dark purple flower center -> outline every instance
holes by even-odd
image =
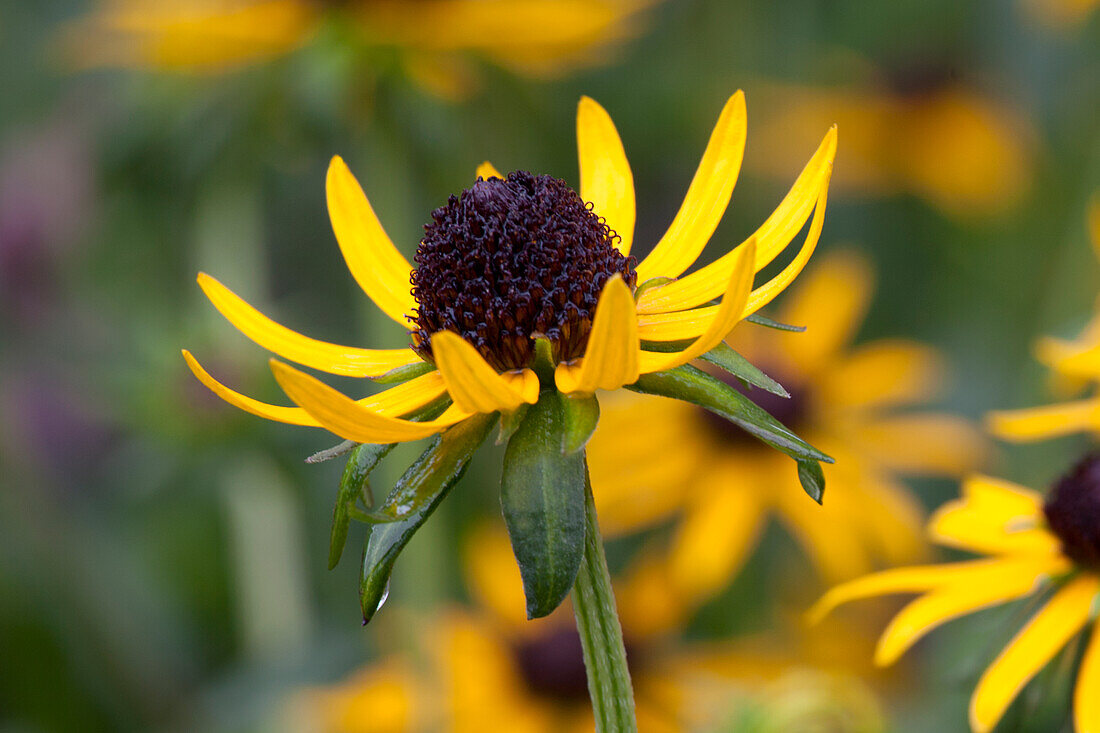
[[[1100,451],[1089,454],[1055,484],[1049,493],[1043,508],[1049,527],[1061,540],[1064,553],[1076,562],[1093,567],[1100,567]]]
[[[415,256],[416,268],[412,275],[412,292],[418,304],[412,332],[413,348],[425,358],[431,359],[430,335],[441,330],[453,331],[475,346],[491,365],[501,371],[529,366],[534,356],[534,337],[543,336],[551,341],[556,360],[570,360],[584,354],[598,297],[609,277],[618,272],[632,288],[636,281],[633,258],[624,257],[615,246],[616,235],[567,184],[556,178],[516,171],[501,179],[480,180],[434,212]]]
[[[530,690],[539,695],[558,700],[579,702],[588,700],[587,677],[581,641],[576,629],[571,626],[559,626],[520,642],[514,648],[515,658],[522,676]],[[625,642],[629,667],[636,672],[637,652],[628,638]]]

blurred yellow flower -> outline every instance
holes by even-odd
[[[1021,690],[1058,652],[1093,623],[1100,588],[1100,458],[1092,454],[1057,483],[1045,501],[1040,494],[1001,480],[978,476],[963,485],[963,498],[948,503],[932,516],[929,533],[940,544],[987,556],[981,559],[947,564],[898,568],[863,577],[831,589],[810,612],[811,619],[820,618],[840,604],[867,597],[905,593],[923,594],[894,617],[881,638],[874,657],[877,664],[888,666],[928,632],[951,619],[1031,595],[1041,599],[1043,604],[981,677],[970,703],[970,725],[975,733],[991,732]],[[1074,703],[1075,729],[1080,733],[1100,730],[1100,634],[1093,632],[1079,667]]]
[[[1003,439],[1019,442],[1046,439],[1086,431],[1100,434],[1100,393],[1086,398],[1063,403],[1017,410],[997,411],[990,414],[987,421],[991,431]],[[1100,312],[1098,312],[1075,340],[1068,341],[1051,337],[1041,338],[1035,349],[1038,359],[1052,369],[1061,382],[1071,388],[1100,384]],[[1089,209],[1088,226],[1094,251],[1100,259],[1100,193],[1094,197]]]
[[[244,65],[262,62],[289,53],[311,41],[328,18],[345,19],[369,46],[398,48],[407,53],[403,60],[409,74],[429,88],[447,97],[462,93],[464,71],[459,53],[471,52],[523,74],[547,75],[606,61],[609,47],[638,33],[639,14],[657,0],[354,0],[344,3],[326,3],[309,0],[102,0],[95,10],[69,27],[64,40],[75,63],[87,67],[114,66],[197,72],[221,72]]]
[[[539,400],[540,380],[534,369],[537,336],[550,341],[552,368],[542,387],[577,396],[631,385],[643,375],[675,368],[718,346],[736,324],[770,302],[797,277],[817,245],[823,224],[830,171],[836,147],[836,130],[831,128],[780,206],[743,244],[711,264],[685,276],[715,230],[731,197],[745,143],[745,97],[738,91],[726,103],[681,208],[664,236],[636,267],[630,253],[636,217],[633,178],[618,134],[607,112],[589,97],[582,98],[577,114],[580,196],[559,179],[517,171],[503,178],[488,162],[480,166],[475,184],[436,210],[417,251],[415,271],[388,237],[359,184],[339,156],[331,161],[327,181],[328,208],[335,235],[350,271],[365,293],[400,327],[414,326],[408,348],[375,350],[325,343],[296,333],[267,318],[211,276],[201,272],[197,280],[213,304],[239,330],[261,346],[300,364],[336,375],[404,382],[357,402],[302,371],[274,359],[270,363],[279,384],[298,408],[267,404],[235,392],[213,379],[185,349],[184,357],[197,378],[231,405],[269,420],[326,429],[353,443],[385,444],[420,440],[479,414],[510,413]],[[803,228],[812,215],[808,233],[797,255],[773,278],[753,290],[753,275],[769,265]],[[646,342],[668,342],[672,351],[645,351]]]
[[[762,328],[742,329],[730,343],[791,391],[788,400],[754,388],[749,396],[797,433],[808,436],[837,460],[825,469],[830,488],[821,507],[800,500],[795,477],[788,476],[780,462],[738,430],[715,421],[698,408],[670,400],[635,397],[603,400],[600,424],[589,447],[590,467],[601,526],[608,535],[636,531],[679,515],[668,556],[666,594],[703,600],[725,586],[746,560],[773,514],[801,545],[826,581],[836,582],[867,572],[879,564],[909,561],[923,554],[921,507],[897,481],[896,473],[958,475],[975,466],[984,453],[984,443],[966,421],[946,414],[903,411],[932,397],[942,383],[940,359],[931,348],[910,341],[890,339],[849,347],[866,310],[873,286],[869,263],[853,253],[839,253],[826,258],[793,289],[778,317],[782,322],[808,326],[806,333],[784,333]]]
[[[994,214],[1011,207],[1029,188],[1032,171],[1031,150],[1033,136],[1020,111],[1010,109],[955,81],[928,83],[912,91],[894,91],[885,83],[832,88],[775,84],[766,96],[767,122],[755,140],[761,154],[748,157],[749,168],[768,175],[779,175],[791,165],[790,142],[804,139],[825,120],[835,120],[846,132],[845,154],[834,175],[838,190],[873,196],[909,193],[923,198],[949,215],[964,218]]]
[[[1100,6],[1100,0],[1022,0],[1022,4],[1031,17],[1049,26],[1057,28],[1065,28],[1081,24]]]
[[[463,563],[476,609],[453,609],[431,618],[407,619],[426,632],[409,635],[424,644],[419,666],[398,654],[384,657],[334,686],[310,690],[296,697],[292,706],[301,729],[329,733],[407,733],[418,731],[537,733],[593,730],[580,643],[565,607],[546,619],[525,621],[522,587],[505,533],[483,524],[470,534],[464,544]],[[776,655],[757,659],[730,645],[677,642],[674,627],[638,626],[633,622],[647,613],[644,608],[623,616],[624,633],[636,695],[639,729],[646,733],[712,730],[751,711],[767,731],[795,730],[786,724],[832,722],[839,733],[872,733],[883,730],[882,712],[872,693],[849,676],[776,661]],[[633,605],[628,601],[621,604],[627,612]]]

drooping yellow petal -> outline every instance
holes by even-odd
[[[893,663],[918,640],[937,627],[958,617],[1028,595],[1035,591],[1046,577],[1043,564],[1032,567],[1006,563],[999,566],[989,567],[985,573],[972,575],[964,582],[954,583],[936,590],[913,601],[894,617],[880,638],[875,654],[875,663],[880,666],[887,666]]]
[[[703,333],[718,311],[719,306],[707,306],[683,311],[648,314],[643,314],[639,305],[639,334],[645,340],[664,341],[680,340],[696,337]],[[815,214],[803,246],[794,259],[778,274],[765,284],[751,292],[741,314],[742,319],[754,313],[769,303],[785,289],[801,272],[816,247],[822,231],[827,192],[827,187],[822,188]],[[723,257],[720,271],[729,276],[735,263],[734,255],[740,248]],[[715,266],[717,262],[695,274],[700,274]],[[709,294],[707,299],[717,296],[720,292]],[[670,286],[664,286],[652,290],[663,290]],[[651,291],[646,291],[642,299]]]
[[[411,265],[397,249],[383,228],[360,185],[341,158],[335,155],[330,164],[326,180],[327,203],[331,224],[348,267],[358,284],[383,312],[403,327],[408,327],[407,315],[411,315],[416,306],[410,285]]]
[[[993,411],[987,417],[987,423],[990,430],[1000,438],[1017,442],[1023,442],[1057,437],[1100,428],[1100,398],[1090,398],[1083,400],[1053,405],[1009,411]]]
[[[1077,576],[1056,592],[1049,602],[1024,626],[982,676],[971,699],[970,708],[970,722],[974,733],[987,733],[994,728],[1012,701],[1028,682],[1088,621],[1095,596],[1100,589],[1100,579],[1090,573]]]
[[[1091,632],[1091,637],[1082,660],[1075,687],[1074,702],[1074,710],[1075,730],[1079,733],[1100,733],[1100,661],[1100,631],[1094,626]]]
[[[834,126],[826,136],[821,145],[782,202],[753,235],[757,242],[757,252],[753,270],[758,272],[769,264],[791,241],[803,227],[815,207],[823,207],[823,194],[827,188],[836,149],[836,131]],[[698,271],[666,285],[649,290],[639,298],[638,314],[651,314],[682,310],[700,305],[718,296],[728,281],[732,268],[732,252]],[[663,276],[659,271],[648,276]]]
[[[864,576],[832,588],[820,598],[806,614],[810,623],[817,623],[835,608],[852,601],[883,595],[923,592],[941,586],[962,582],[967,578],[985,572],[990,568],[1000,566],[1001,561],[985,559],[955,563],[915,566],[891,569]]]
[[[635,194],[633,176],[621,140],[612,120],[603,107],[587,96],[583,96],[578,106],[576,128],[580,174],[580,196],[584,201],[592,203],[595,213],[604,218],[611,229],[619,235],[618,249],[624,256],[629,254],[632,245],[636,215]]]
[[[641,352],[639,356],[640,373],[649,373],[671,369],[686,363],[713,349],[721,343],[740,320],[750,293],[754,274],[751,266],[755,256],[755,241],[751,240],[738,249],[733,273],[721,302],[710,323],[702,335],[682,351],[673,353]]]
[[[425,406],[445,393],[445,385],[440,374],[434,371],[357,402],[364,407],[385,416],[401,417]],[[250,398],[227,387],[212,377],[187,350],[181,350],[186,362],[196,378],[209,389],[228,403],[240,409],[269,420],[304,426],[321,427],[320,423],[302,408],[273,405]]]
[[[511,382],[489,365],[477,350],[458,335],[449,331],[441,331],[432,335],[430,345],[438,368],[446,385],[448,393],[460,409],[472,413],[511,412],[525,402],[532,403],[537,401],[537,385],[533,397],[528,389],[521,389],[530,380],[525,377],[518,390]]]
[[[476,176],[481,178],[484,180],[488,180],[491,178],[499,178],[503,179],[505,177],[488,161],[484,161],[476,168]]]
[[[639,360],[640,344],[634,301],[629,288],[619,275],[615,274],[607,281],[599,298],[585,354],[577,364],[560,363],[555,370],[555,383],[560,391],[566,393],[592,393],[597,389],[614,390],[637,381],[639,374]]]
[[[359,404],[308,374],[273,359],[271,367],[277,381],[292,401],[302,407],[326,429],[345,439],[357,442],[382,444],[418,440],[434,434],[469,417],[470,413],[453,406],[435,421],[414,422],[382,415]]]
[[[297,363],[334,374],[356,377],[376,377],[396,368],[416,363],[421,359],[409,349],[372,350],[333,344],[312,339],[286,328],[266,317],[211,276],[201,272],[196,279],[214,306],[242,333],[262,347]]]
[[[728,100],[721,113],[680,209],[667,231],[651,252],[637,267],[639,284],[653,277],[678,277],[694,263],[715,231],[727,207],[739,174],[745,145],[747,126],[744,93],[739,90]]]

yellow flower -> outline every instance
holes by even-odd
[[[1100,458],[1089,456],[1058,482],[1046,500],[1037,493],[1001,480],[978,476],[963,485],[963,499],[950,502],[934,514],[928,526],[932,538],[940,544],[986,556],[981,559],[947,564],[896,568],[864,577],[831,589],[809,613],[818,619],[840,604],[867,597],[903,593],[922,593],[894,618],[879,641],[874,660],[881,665],[890,664],[932,629],[947,621],[998,604],[1030,596],[1042,598],[1044,603],[982,675],[970,703],[970,724],[975,733],[991,732],[1019,691],[1069,642],[1093,622],[1100,586]],[[1093,632],[1078,673],[1074,703],[1076,730],[1083,733],[1100,729],[1100,635]]]
[[[1100,0],[1022,0],[1022,4],[1032,17],[1052,27],[1063,28],[1082,24],[1100,5]]]
[[[1086,398],[1069,402],[1026,409],[994,412],[989,415],[988,423],[992,432],[1003,439],[1020,442],[1046,439],[1084,431],[1100,432],[1100,395],[1093,395]],[[1100,314],[1098,312],[1075,340],[1070,341],[1049,337],[1039,340],[1036,351],[1039,360],[1051,368],[1060,379],[1072,386],[1100,383]],[[1092,200],[1089,212],[1089,229],[1094,251],[1100,259],[1100,194]]]
[[[329,16],[346,18],[369,46],[402,48],[407,71],[424,85],[449,97],[461,91],[461,74],[455,53],[472,52],[523,74],[548,74],[606,61],[608,47],[635,34],[638,14],[655,0],[358,0],[326,8],[326,3],[300,0],[103,0],[97,8],[69,28],[65,39],[77,64],[88,67],[119,66],[197,72],[221,72],[235,67],[263,62],[288,53],[310,42]]]
[[[580,643],[565,607],[546,619],[527,621],[522,616],[522,588],[505,532],[481,524],[463,542],[464,571],[476,606],[469,609],[452,608],[445,613],[407,620],[423,632],[409,635],[423,644],[421,665],[414,666],[403,653],[387,655],[331,687],[314,689],[296,697],[294,707],[304,730],[309,722],[323,733],[401,733],[426,730],[531,733],[593,730]],[[761,706],[769,718],[786,721],[847,720],[851,726],[835,730],[865,733],[882,729],[882,714],[875,698],[849,676],[816,670],[791,660],[778,661],[775,655],[757,658],[723,644],[677,642],[673,634],[677,627],[653,625],[645,608],[622,618],[636,695],[639,729],[645,733],[718,729],[719,724],[752,706]],[[632,587],[656,580],[638,576],[617,588],[626,612],[631,607]],[[800,725],[778,726],[764,730],[801,730]],[[794,681],[813,682],[814,694]]]
[[[918,89],[893,90],[885,83],[831,87],[806,87],[778,84],[771,89],[766,101],[769,121],[756,142],[766,154],[751,158],[749,164],[763,173],[775,175],[790,165],[790,141],[806,138],[823,119],[834,120],[846,131],[845,157],[835,173],[835,184],[840,192],[853,191],[870,197],[903,193],[918,195],[950,215],[962,218],[1000,213],[1015,204],[1029,188],[1032,166],[1032,132],[1019,113],[956,81],[922,81]]]
[[[642,375],[683,365],[719,345],[736,323],[768,303],[799,274],[819,239],[837,136],[832,128],[779,207],[745,243],[706,267],[683,277],[712,235],[730,198],[745,143],[745,100],[739,91],[726,104],[680,210],[666,233],[636,268],[630,255],[635,221],[634,181],[617,132],[605,110],[588,97],[580,101],[577,119],[580,178],[580,196],[556,179],[517,171],[503,178],[487,163],[479,168],[480,180],[435,212],[418,250],[415,271],[386,234],[360,186],[341,159],[334,157],[326,179],[329,213],[339,246],[354,278],[370,298],[403,329],[413,325],[410,348],[374,350],[316,341],[273,322],[208,274],[199,274],[199,285],[225,318],[257,344],[291,361],[335,375],[409,380],[358,402],[280,360],[270,362],[277,381],[297,407],[270,405],[240,394],[219,383],[185,350],[184,357],[198,379],[227,402],[268,420],[324,428],[354,443],[388,444],[426,438],[477,414],[510,413],[539,399],[540,379],[533,369],[536,336],[550,341],[554,373],[542,375],[543,386],[576,396],[631,385]],[[797,256],[767,283],[751,290],[753,275],[771,263],[814,213],[809,232]],[[673,352],[645,351],[644,342],[672,342]],[[433,419],[414,420],[442,402],[450,407]]]
[[[909,562],[922,553],[921,509],[896,478],[898,472],[957,475],[971,468],[982,452],[983,442],[966,421],[943,414],[897,410],[929,399],[941,382],[939,356],[927,346],[899,339],[874,341],[854,348],[849,345],[866,311],[872,289],[872,273],[866,260],[850,252],[828,256],[793,289],[778,317],[782,322],[808,326],[805,334],[759,329],[740,330],[731,344],[787,388],[789,400],[754,388],[749,397],[838,460],[824,469],[831,488],[821,507],[803,501],[773,454],[696,407],[675,401],[638,397],[604,401],[600,424],[588,450],[595,497],[602,527],[609,534],[631,532],[680,515],[669,552],[669,579],[674,595],[702,600],[724,587],[745,561],[773,514],[798,541],[827,581],[838,582],[869,571],[879,562]]]

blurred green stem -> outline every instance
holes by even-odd
[[[621,628],[597,519],[590,480],[586,465],[585,474],[586,518],[585,546],[582,562],[573,590],[573,602],[576,621],[582,644],[597,733],[628,733],[637,731],[634,707],[634,699]]]

